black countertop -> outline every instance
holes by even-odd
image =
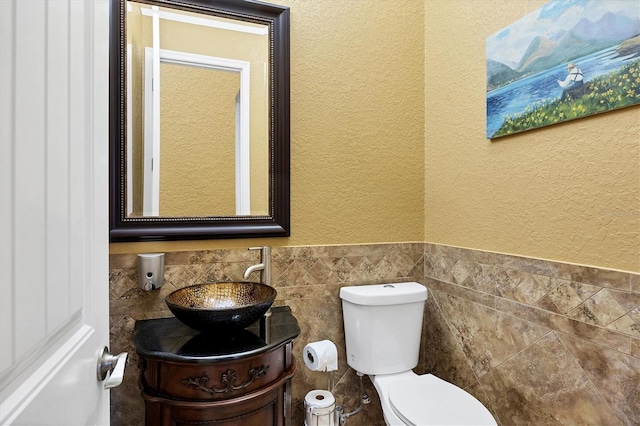
[[[185,325],[174,317],[136,321],[134,332],[134,343],[136,352],[142,357],[182,362],[205,363],[216,361],[232,360],[265,352],[297,337],[300,331],[296,318],[292,314],[288,306],[272,307],[270,330],[266,333],[261,329],[259,321],[244,329],[231,332],[223,332],[201,333]],[[264,336],[269,336],[268,343]]]

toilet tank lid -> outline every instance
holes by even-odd
[[[340,288],[340,296],[343,300],[360,305],[393,305],[411,303],[423,301],[427,299],[427,288],[423,285],[416,282],[405,282],[403,283],[395,283],[372,285],[348,286]]]

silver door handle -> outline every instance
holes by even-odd
[[[108,347],[105,346],[102,351],[97,363],[97,375],[98,381],[104,381],[104,388],[109,389],[117,386],[122,383],[124,376],[124,371],[128,355],[127,351],[115,356],[110,354]]]

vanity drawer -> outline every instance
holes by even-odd
[[[210,424],[232,426],[266,426],[273,425],[284,426],[290,424],[290,404],[291,382],[295,367],[293,367],[279,380],[264,388],[242,397],[218,401],[196,402],[166,399],[148,395],[143,392],[146,408],[146,426],[172,426],[203,425]]]
[[[231,361],[221,361],[209,364],[203,363],[185,363],[163,360],[147,359],[141,358],[141,383],[144,391],[151,395],[195,401],[208,401],[223,400],[237,397],[267,386],[280,378],[287,369],[287,353],[290,349],[291,342],[264,353]]]

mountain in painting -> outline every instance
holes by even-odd
[[[569,31],[558,32],[547,37],[543,36],[538,36],[533,39],[517,65],[513,68],[506,65],[498,66],[491,60],[487,59],[487,91],[509,83],[515,79],[526,77],[556,66],[619,44],[624,41],[640,35],[640,19],[633,19],[623,15],[608,12],[595,22],[583,18]],[[503,68],[508,67],[511,72]]]
[[[616,15],[610,12],[606,12],[596,23],[583,18],[575,25],[571,31],[576,36],[585,40],[606,40],[616,44],[622,41],[633,37],[640,34],[640,21],[636,19],[635,20],[623,15]]]
[[[534,63],[539,63],[539,60],[546,58],[552,55],[559,44],[547,38],[538,36],[534,38],[522,58],[516,69],[520,73],[525,73],[531,70],[531,65]]]
[[[487,62],[487,90],[492,90],[506,83],[519,79],[521,74],[510,67],[500,62],[488,59]]]

